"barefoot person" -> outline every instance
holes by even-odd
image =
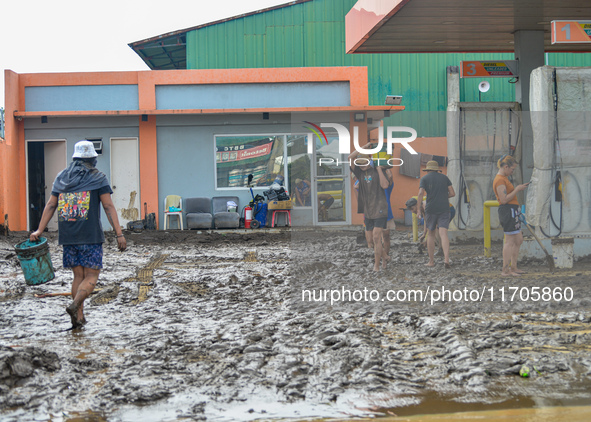
[[[427,241],[426,237],[428,232],[425,219],[423,219],[418,221],[418,223],[423,225],[423,231],[418,238],[419,244],[419,253],[422,253],[427,246]],[[416,215],[418,212],[419,205],[416,198],[414,197],[406,200],[406,208]],[[435,243],[436,256],[443,255],[443,251],[441,247],[441,240],[438,229],[435,233],[436,236]],[[421,213],[423,216],[425,215],[426,195],[425,195],[421,204],[420,203]],[[452,221],[455,215],[455,209],[452,204],[449,204],[450,214],[450,221]]]
[[[381,262],[381,268],[385,268],[387,264],[387,260],[383,253],[382,239],[383,235],[383,230],[387,228],[388,208],[384,191],[389,186],[389,182],[384,173],[384,169],[380,166],[376,168],[371,165],[370,157],[365,155],[360,156],[358,151],[353,151],[348,158],[353,173],[359,181],[358,204],[358,213],[364,213],[366,232],[371,232],[374,248],[374,271],[379,271]],[[361,148],[366,149],[371,147],[372,143],[368,143]]]
[[[497,162],[498,172],[494,179],[493,184],[494,192],[500,205],[498,209],[499,220],[504,230],[503,261],[502,276],[518,276],[524,272],[517,268],[517,261],[520,247],[523,241],[523,236],[521,230],[519,203],[517,197],[517,193],[526,189],[529,184],[522,184],[514,187],[507,177],[512,175],[517,165],[516,159],[509,155],[505,155]]]
[[[65,309],[70,316],[73,328],[78,328],[86,323],[83,308],[84,301],[95,288],[102,265],[104,234],[100,220],[100,202],[103,207],[110,223],[116,233],[118,249],[123,252],[126,248],[126,241],[121,229],[115,207],[111,198],[112,190],[105,175],[95,168],[97,154],[92,143],[88,141],[79,141],[75,146],[72,163],[57,176],[52,187],[51,196],[44,209],[38,229],[30,235],[30,241],[38,241],[57,208],[58,214],[59,244],[63,245],[63,267],[73,269],[72,296],[73,302]]]
[[[393,189],[393,178],[390,170],[391,166],[386,165],[382,166],[383,172],[387,179],[389,184],[388,188],[384,189],[384,191],[388,208],[387,221],[386,228],[382,232],[382,256],[385,261],[389,262],[390,258],[389,254],[391,246],[391,230],[396,228],[390,199]],[[366,231],[366,240],[367,244],[370,249],[374,249],[373,233]],[[355,186],[359,186],[357,178]],[[374,165],[377,162],[373,161]]]
[[[429,161],[424,170],[427,174],[421,178],[417,202],[421,204],[423,200],[423,196],[427,193],[426,203],[424,213],[425,222],[428,233],[427,238],[427,248],[429,256],[429,262],[425,265],[431,267],[435,265],[434,257],[435,251],[435,231],[438,230],[441,240],[441,245],[444,255],[444,262],[445,268],[450,268],[449,253],[449,244],[448,231],[451,215],[450,216],[449,198],[456,196],[451,182],[448,177],[440,173],[439,167],[437,161]],[[424,214],[420,206],[417,211],[417,217],[419,218]]]

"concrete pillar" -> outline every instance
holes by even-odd
[[[456,194],[456,198],[452,198],[452,204],[456,206],[460,191],[459,181],[460,183],[460,137],[459,118],[460,88],[459,67],[455,66],[447,66],[447,94],[448,102],[446,118],[446,123],[447,150],[448,160],[447,175],[451,181]],[[457,230],[457,216],[451,223],[450,230]]]
[[[530,114],[530,100],[529,96],[530,86],[530,75],[533,70],[544,65],[544,31],[520,30],[514,33],[514,39],[515,57],[519,63],[518,81],[515,85],[516,93],[515,100],[521,104],[522,114],[522,172],[523,182],[530,181],[533,170],[533,135]]]

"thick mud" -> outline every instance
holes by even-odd
[[[392,232],[392,259],[385,271],[373,274],[372,252],[358,240],[359,231],[291,231],[280,232],[224,233],[207,234],[185,231],[128,233],[128,251],[119,253],[114,238],[108,234],[102,271],[96,291],[84,307],[88,324],[82,329],[72,331],[65,309],[71,299],[66,296],[35,297],[40,294],[69,292],[72,272],[61,268],[61,249],[54,234],[48,234],[56,279],[39,286],[26,285],[13,246],[27,237],[23,232],[0,238],[0,420],[74,420],[77,415],[102,420],[251,420],[265,418],[406,415],[481,409],[518,408],[591,404],[591,315],[589,301],[591,261],[576,261],[574,268],[550,274],[543,261],[528,260],[521,267],[529,273],[509,280],[500,277],[500,245],[494,245],[493,259],[482,258],[482,244],[452,244],[452,269],[445,270],[440,257],[434,269],[423,267],[427,256],[419,254],[407,231]],[[411,288],[424,294],[424,300],[418,300],[408,292]],[[529,368],[529,377],[519,376],[524,367]],[[389,290],[399,293],[384,300]],[[433,291],[444,293],[439,301]]]

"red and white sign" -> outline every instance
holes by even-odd
[[[238,161],[253,158],[264,156],[270,154],[273,146],[273,141],[268,143],[249,148],[236,151],[229,151],[217,152],[216,157],[216,162],[225,162]]]

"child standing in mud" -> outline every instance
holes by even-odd
[[[358,151],[353,151],[348,158],[353,173],[359,181],[358,204],[358,213],[364,214],[366,232],[371,232],[374,246],[374,264],[373,271],[380,271],[380,262],[382,270],[386,268],[389,257],[384,254],[382,242],[383,232],[387,227],[388,211],[388,207],[384,190],[388,188],[390,183],[381,166],[375,167],[371,165],[370,157],[365,155],[360,156]],[[365,149],[371,148],[372,144],[371,142],[361,147]]]
[[[63,267],[73,269],[72,294],[73,302],[65,309],[71,318],[72,328],[79,328],[86,323],[83,308],[84,301],[92,292],[96,285],[102,265],[104,235],[100,219],[100,202],[103,207],[110,223],[116,233],[118,249],[123,252],[126,248],[126,242],[120,226],[116,210],[111,198],[112,191],[105,174],[96,169],[97,154],[91,141],[76,142],[72,163],[57,175],[53,185],[51,195],[44,209],[38,229],[30,235],[30,241],[37,241],[57,209],[58,213],[59,244],[63,246]]]

